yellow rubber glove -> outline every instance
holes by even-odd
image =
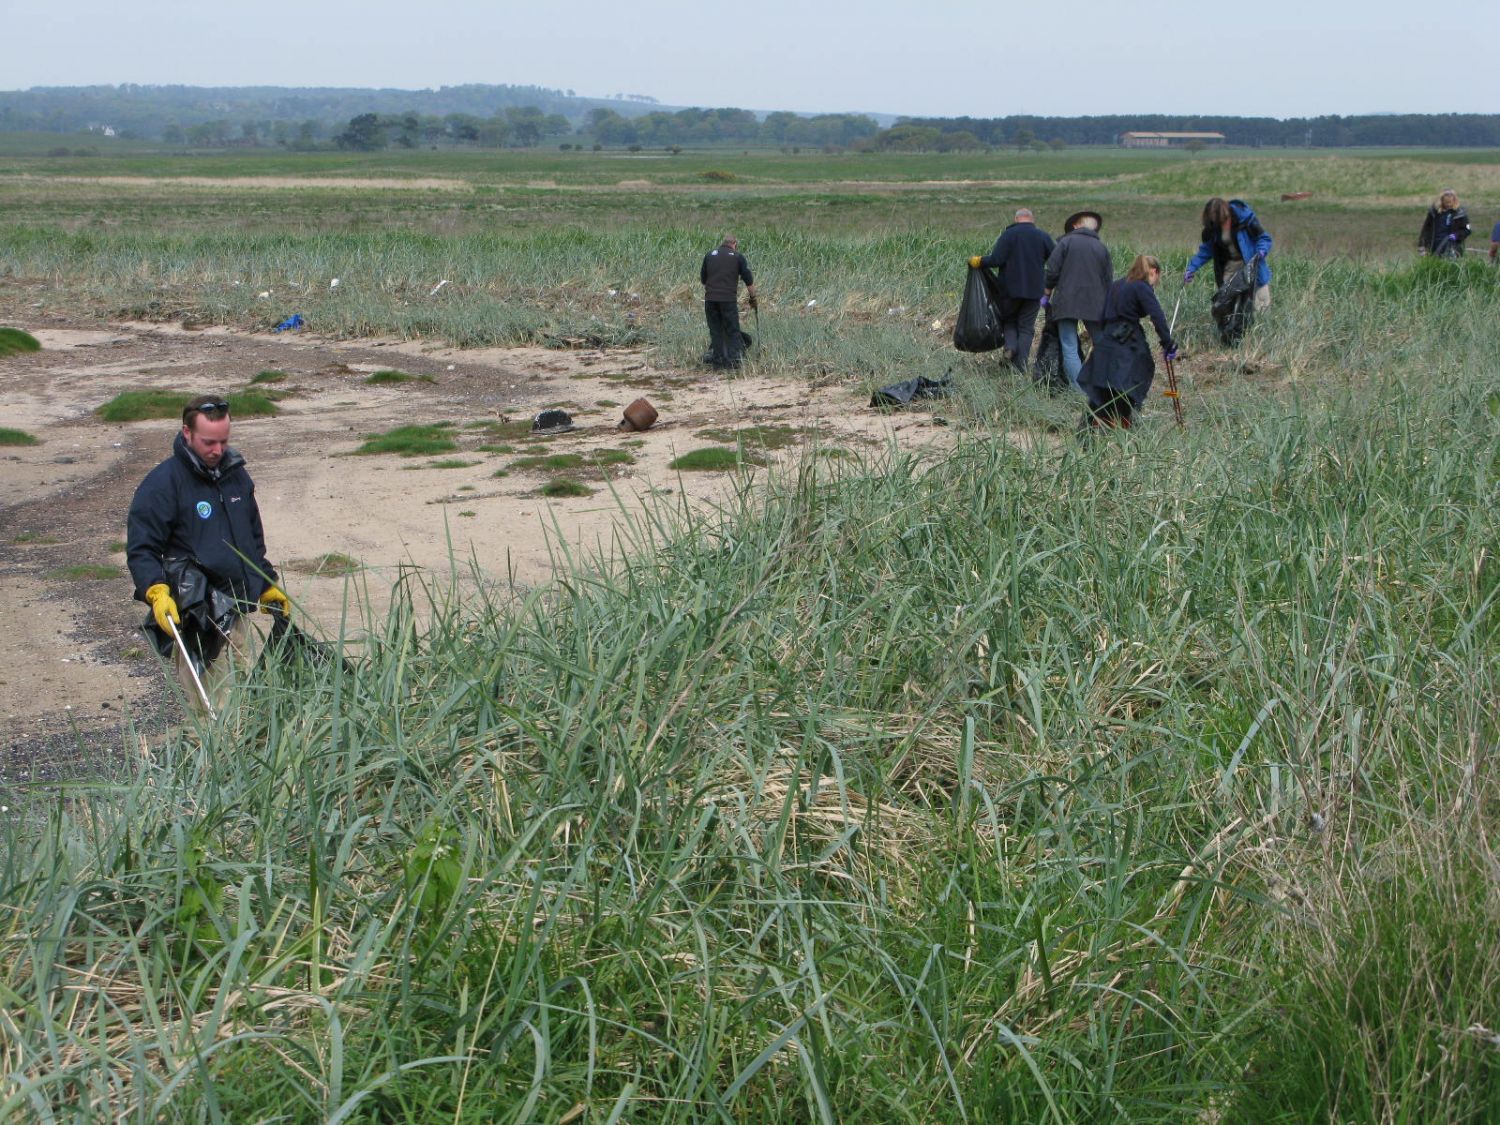
[[[968,259],[968,265],[972,268],[980,268],[983,259],[979,256],[973,256]]]
[[[289,617],[291,612],[291,604],[286,594],[274,585],[267,587],[259,597],[259,603],[261,611],[267,613],[280,613]]]
[[[179,611],[168,585],[164,583],[158,583],[147,588],[144,594],[145,600],[151,608],[158,627],[170,636],[172,632],[170,625],[180,625],[181,620]]]

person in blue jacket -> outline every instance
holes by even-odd
[[[1155,367],[1151,350],[1140,321],[1148,317],[1155,328],[1164,357],[1172,361],[1178,354],[1165,316],[1154,290],[1161,277],[1161,264],[1154,256],[1136,256],[1125,277],[1110,284],[1101,314],[1102,323],[1090,355],[1083,365],[1077,380],[1088,401],[1089,409],[1084,419],[1085,428],[1130,428],[1153,383]]]
[[[204,395],[192,399],[182,410],[182,428],[175,438],[172,455],[155,467],[136,488],[127,519],[127,562],[135,587],[135,597],[151,606],[151,620],[163,640],[159,648],[176,652],[179,673],[192,700],[199,700],[181,661],[190,657],[206,667],[221,649],[220,638],[200,637],[190,655],[171,641],[174,626],[183,634],[183,566],[197,567],[234,617],[227,642],[240,650],[247,640],[239,619],[257,606],[264,612],[289,612],[290,604],[267,557],[264,533],[253,484],[241,454],[229,446],[230,427],[229,404],[222,396]]]
[[[1190,284],[1198,271],[1205,263],[1212,261],[1216,285],[1220,290],[1237,279],[1237,275],[1244,269],[1253,268],[1253,311],[1264,312],[1271,304],[1270,284],[1272,273],[1266,260],[1272,249],[1272,239],[1248,204],[1242,200],[1214,197],[1207,201],[1202,213],[1202,229],[1200,246],[1189,262],[1183,276],[1183,284]]]

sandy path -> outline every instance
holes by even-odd
[[[583,554],[612,548],[619,527],[646,503],[712,503],[730,487],[722,474],[678,474],[667,465],[681,453],[717,443],[699,432],[775,425],[798,430],[797,442],[771,456],[784,465],[814,444],[854,450],[950,440],[925,414],[883,416],[869,410],[857,384],[814,387],[748,375],[728,381],[707,372],[662,370],[637,350],[453,349],[415,343],[338,341],[137,324],[22,324],[43,342],[43,352],[0,359],[0,426],[23,429],[43,439],[37,447],[0,447],[0,622],[0,783],[35,774],[38,747],[57,748],[59,732],[84,731],[77,745],[119,746],[121,712],[158,720],[168,710],[159,673],[135,631],[145,610],[132,600],[120,546],[130,497],[144,473],[167,454],[175,428],[169,421],[105,424],[92,411],[124,389],[229,391],[271,367],[287,373],[278,417],[236,420],[233,436],[256,482],[271,552],[300,611],[323,634],[337,634],[351,585],[343,576],[313,576],[298,562],[337,552],[363,566],[352,586],[381,614],[393,579],[406,567],[444,581],[455,557],[462,572],[476,559],[486,581],[529,589],[550,579],[559,546]],[[548,475],[511,466],[521,454],[628,449],[637,460],[591,479],[591,497],[550,500],[538,494]],[[365,436],[404,424],[452,421],[463,448],[439,457],[351,456]],[[481,452],[478,422],[528,421],[539,408],[565,403],[578,427],[564,436],[509,438],[514,453]],[[656,403],[662,419],[644,435],[617,431],[622,405],[641,394]],[[388,367],[431,379],[371,386],[368,374]],[[61,572],[79,564],[112,568],[113,577],[76,579]],[[456,468],[429,467],[445,459],[466,463]]]

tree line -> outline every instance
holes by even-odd
[[[1389,115],[1296,117],[1292,118],[1165,115],[1115,115],[1072,117],[1011,116],[990,118],[902,117],[890,132],[928,130],[934,148],[942,136],[959,135],[971,137],[978,146],[1001,147],[1039,141],[1075,145],[1115,145],[1125,131],[1222,132],[1228,145],[1253,147],[1435,146],[1440,147],[1500,147],[1500,114],[1393,114]]]
[[[0,92],[0,131],[73,133],[108,128],[118,135],[192,146],[278,145],[290,148],[415,146],[440,144],[527,147],[571,134],[607,147],[733,144],[910,151],[960,151],[1002,147],[1033,148],[1116,144],[1127,131],[1220,132],[1235,146],[1314,147],[1393,146],[1500,147],[1500,114],[1407,114],[1286,118],[1137,114],[1072,117],[900,117],[884,129],[873,115],[849,113],[807,115],[781,111],[765,114],[737,108],[664,109],[643,94],[594,99],[544,87],[472,84],[426,90],[324,88],[127,86],[47,87]]]

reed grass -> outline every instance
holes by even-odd
[[[363,639],[351,665],[307,659],[243,674],[221,719],[130,742],[123,770],[61,790],[17,789],[0,824],[0,1119],[856,1121],[1489,1121],[1500,1115],[1500,889],[1493,844],[1500,660],[1500,348],[1487,281],[1433,267],[1277,255],[1272,310],[1233,353],[1211,344],[1201,289],[1183,296],[1185,431],[1153,403],[1143,427],[1082,447],[1068,438],[1077,408],[931,343],[923,320],[851,298],[899,258],[886,300],[948,276],[950,248],[785,237],[844,280],[786,314],[785,352],[750,362],[822,379],[952,363],[959,394],[942,405],[957,437],[946,455],[813,456],[732,482],[716,510],[664,494],[597,559],[556,543],[557,583],[519,592],[479,565],[400,575],[390,613],[375,619],[356,583],[344,632]],[[689,348],[696,310],[664,311],[659,346]]]

